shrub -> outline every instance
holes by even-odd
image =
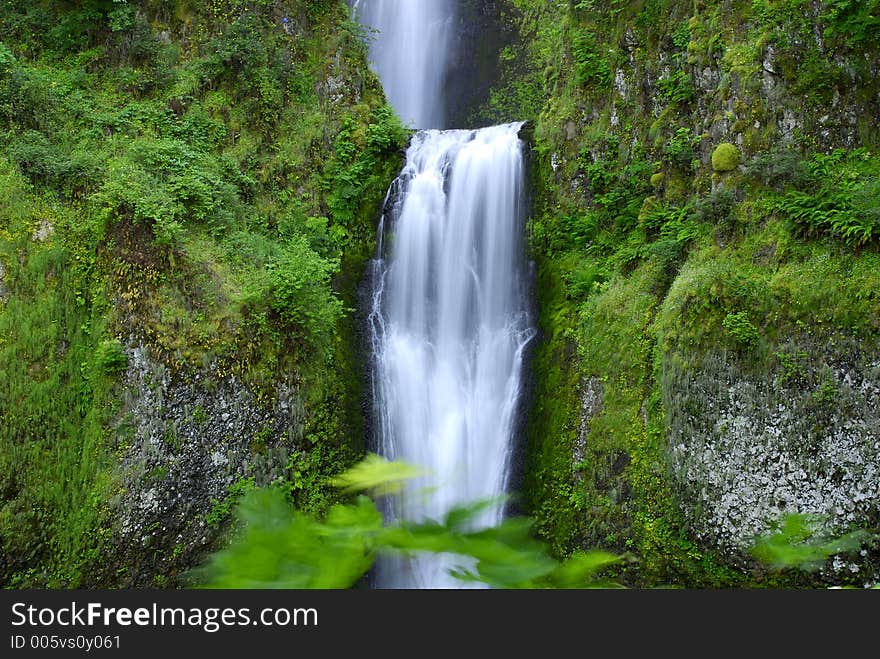
[[[16,58],[10,49],[2,42],[0,42],[0,76],[8,74],[16,64]]]
[[[144,139],[134,143],[127,154],[110,163],[107,180],[96,198],[110,215],[126,215],[139,222],[145,222],[151,226],[158,242],[167,246],[174,245],[187,222],[195,222],[206,227],[215,235],[225,232],[232,226],[241,207],[237,187],[226,179],[225,163],[193,149],[183,142],[171,139],[156,140]]]
[[[693,240],[699,236],[700,230],[690,215],[690,208],[686,206],[682,207],[669,205],[663,205],[655,203],[640,216],[639,222],[644,231],[647,238],[656,241],[647,249],[647,254],[656,258],[667,272],[676,269],[687,248]]]
[[[814,194],[797,191],[790,192],[776,202],[773,208],[782,215],[790,220],[807,236],[814,237],[825,235],[840,239],[847,244],[853,246],[861,246],[877,240],[880,236],[880,221],[878,217],[876,199],[872,200],[875,205],[858,213],[853,203],[854,197],[852,191],[845,189],[835,191],[823,189]]]
[[[722,326],[731,335],[738,345],[744,348],[751,348],[757,344],[759,337],[758,329],[750,322],[747,311],[732,313],[728,313],[722,322]]]
[[[770,204],[770,209],[792,222],[797,230],[807,237],[830,237],[838,239],[852,247],[860,247],[877,242],[880,237],[880,160],[864,149],[845,151],[840,149],[828,154],[814,154],[811,159],[802,164],[803,173],[800,189],[790,190],[783,195],[775,197]]]
[[[580,300],[585,299],[591,295],[603,282],[607,281],[609,274],[599,261],[585,259],[580,261],[574,269],[566,277],[567,291],[568,295],[571,299]]]
[[[809,175],[808,168],[802,157],[798,152],[786,147],[782,147],[755,156],[744,167],[746,175],[758,179],[763,185],[780,191],[789,185],[797,186],[805,184]]]
[[[100,369],[106,374],[114,376],[124,371],[127,366],[128,359],[123,346],[119,340],[113,339],[103,341],[98,347],[95,354],[95,362]]]
[[[594,38],[591,33],[585,30],[579,30],[572,38],[571,46],[576,80],[579,85],[589,85],[606,86],[610,84],[612,75],[610,63],[599,52]]]
[[[344,313],[342,303],[333,293],[330,287],[330,279],[338,267],[337,263],[323,258],[311,249],[304,238],[298,238],[291,241],[284,256],[269,265],[270,283],[270,306],[276,312],[287,329],[294,331],[310,347],[328,354],[337,323]]]
[[[660,207],[660,204],[656,196],[650,195],[644,199],[638,215],[638,219],[641,225],[646,219],[655,214]]]
[[[99,154],[87,144],[70,147],[53,143],[41,132],[32,130],[24,131],[13,139],[9,146],[9,155],[19,166],[21,170],[32,182],[54,187],[63,191],[69,196],[97,186],[103,167]]]
[[[740,159],[740,153],[735,145],[728,143],[722,143],[717,146],[713,152],[711,158],[713,170],[720,173],[732,171],[739,165]]]
[[[880,37],[880,0],[830,0],[824,3],[825,11],[821,17],[826,23],[825,36],[843,41],[850,47],[870,44],[876,46]]]
[[[664,150],[665,155],[673,165],[683,168],[690,168],[691,164],[694,159],[694,146],[699,142],[699,138],[694,135],[691,130],[685,127],[679,127],[667,143]]]
[[[725,188],[719,188],[705,197],[694,200],[690,217],[694,221],[716,225],[729,223],[732,217],[735,201],[733,192]]]
[[[158,244],[168,247],[175,247],[183,231],[181,220],[181,208],[158,180],[142,168],[126,159],[116,159],[109,164],[107,180],[95,198],[102,208],[104,221],[108,223],[115,222],[119,218],[126,218],[149,226]]]
[[[659,95],[672,105],[685,104],[693,100],[696,94],[692,78],[689,74],[681,70],[670,73],[669,77],[659,79],[657,84]]]

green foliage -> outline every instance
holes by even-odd
[[[832,537],[823,529],[822,520],[805,514],[789,514],[784,517],[773,533],[757,539],[752,549],[753,556],[763,563],[775,569],[791,568],[812,571],[820,569],[829,557],[856,550],[865,543],[869,536],[864,530],[854,531],[838,537]]]
[[[64,191],[70,197],[94,188],[103,172],[103,164],[100,160],[99,155],[81,146],[54,144],[40,131],[28,130],[15,136],[9,145],[8,155],[32,182],[54,187]]]
[[[880,232],[880,169],[876,158],[864,150],[859,150],[849,153],[839,150],[831,154],[816,154],[807,165],[808,176],[802,190],[791,190],[771,203],[772,210],[791,221],[803,234],[812,237],[829,236],[840,240],[851,247],[860,247],[877,242]]]
[[[184,228],[181,220],[182,210],[166,192],[160,182],[136,164],[127,160],[110,162],[108,169],[108,177],[96,199],[102,204],[106,223],[115,223],[120,218],[142,223],[150,229],[159,245],[170,247],[177,247]]]
[[[537,293],[544,337],[534,357],[535,401],[530,413],[525,491],[540,536],[550,542],[557,557],[588,546],[637,552],[642,562],[621,570],[628,583],[656,584],[665,579],[697,586],[766,585],[762,578],[730,566],[710,548],[691,541],[666,471],[667,432],[663,398],[665,358],[689,367],[703,355],[724,352],[739,365],[803,388],[812,405],[831,403],[833,382],[812,377],[814,364],[801,364],[798,345],[784,342],[803,333],[814,338],[838,331],[874,345],[879,330],[876,238],[859,243],[877,208],[877,156],[863,150],[813,155],[840,140],[874,146],[877,132],[871,121],[876,43],[852,30],[856,51],[833,26],[830,1],[782,0],[721,4],[573,2],[566,6],[529,0],[515,0],[526,68],[543,86],[543,105],[534,129],[534,209],[530,242],[538,273]],[[849,227],[851,241],[819,215],[813,229],[807,219],[827,193],[864,231]],[[849,134],[828,107],[861,107],[858,131]],[[797,223],[781,205],[790,192],[808,210]],[[742,140],[710,157],[718,128]],[[717,86],[706,88],[690,76],[707,68],[720,73]],[[617,66],[627,76],[625,99],[608,88]],[[782,140],[778,132],[783,111],[797,120]],[[643,82],[659,78],[657,93],[649,95]],[[854,17],[861,3],[843,3]],[[681,382],[667,400],[681,396]],[[663,183],[649,177],[663,172]]]
[[[863,45],[876,45],[880,32],[880,0],[827,0],[823,5],[824,12],[820,16],[827,26],[825,32],[826,36],[842,41],[850,47],[857,47]]]
[[[664,149],[664,154],[673,165],[689,170],[694,159],[694,147],[699,143],[699,139],[695,136],[689,128],[683,127],[678,127],[668,141]]]
[[[418,468],[399,462],[391,462],[375,454],[368,454],[364,459],[342,474],[333,478],[331,482],[334,486],[339,487],[346,491],[368,491],[378,495],[386,495],[399,491],[405,481],[419,476],[423,473]]]
[[[375,557],[369,550],[368,540],[381,526],[382,516],[369,500],[362,496],[354,505],[332,507],[323,523],[310,516],[293,510],[278,489],[256,490],[245,497],[237,511],[239,522],[245,526],[244,534],[224,550],[215,554],[205,568],[194,573],[195,578],[209,588],[346,588],[352,586],[371,566]]]
[[[474,529],[474,520],[491,501],[453,508],[441,521],[383,523],[382,516],[371,499],[359,495],[353,503],[333,505],[322,520],[293,509],[277,487],[254,491],[245,497],[237,512],[242,529],[229,546],[211,556],[208,562],[193,574],[199,584],[211,588],[349,588],[365,575],[380,552],[430,552],[454,554],[468,559],[467,564],[454,569],[452,575],[464,582],[480,582],[496,588],[562,587],[567,588],[606,587],[613,584],[598,579],[601,572],[621,559],[602,551],[580,552],[561,564],[549,556],[545,546],[530,535],[531,520],[510,517],[494,528]],[[412,477],[418,470],[405,466],[389,464],[376,457],[340,476],[338,481],[351,489],[370,489],[387,492],[406,477]]]
[[[775,210],[801,228],[806,235],[813,237],[828,235],[842,240],[849,245],[858,246],[873,242],[880,236],[880,225],[876,217],[859,215],[853,208],[852,196],[845,191],[833,191],[827,188],[814,195],[795,191],[789,193],[775,205]]]
[[[601,53],[592,33],[585,29],[579,29],[574,32],[571,39],[571,49],[576,81],[579,85],[586,86],[607,87],[611,81],[611,65],[606,56]]]
[[[569,297],[575,300],[582,300],[587,298],[592,294],[600,290],[609,277],[608,271],[600,261],[591,259],[579,259],[577,264],[571,272],[565,277],[567,290]]]
[[[328,283],[339,265],[321,257],[313,251],[303,238],[288,242],[282,259],[268,264],[269,280],[269,305],[279,316],[283,324],[305,340],[307,344],[329,356],[332,346],[332,338],[336,325],[343,313],[342,302],[332,294]]]
[[[377,185],[384,186],[390,178],[390,172],[377,171],[377,166],[392,152],[400,149],[405,140],[405,129],[388,105],[377,107],[371,114],[364,134],[353,117],[344,118],[334,145],[334,156],[325,169],[325,187],[328,193],[328,204],[332,221],[345,225],[351,224],[362,210],[367,191],[372,191]],[[373,213],[378,207],[378,200],[369,210]]]
[[[754,347],[757,343],[760,337],[758,330],[752,323],[747,312],[743,311],[734,313],[728,313],[722,322],[722,325],[738,345],[748,349]]]
[[[124,371],[127,365],[128,361],[127,355],[121,342],[116,339],[102,341],[99,345],[95,355],[96,364],[108,374],[114,376]]]
[[[684,21],[678,25],[672,35],[672,42],[674,46],[683,51],[686,51],[691,38],[691,28],[688,21]]]
[[[591,190],[594,194],[594,201],[598,215],[597,221],[602,226],[624,232],[634,227],[637,223],[645,195],[650,192],[650,178],[653,168],[649,162],[639,159],[634,159],[630,162],[624,163],[617,160],[608,160],[600,159],[585,165],[583,169]]]
[[[94,256],[87,247],[94,238],[85,230],[69,233],[64,230],[72,216],[57,204],[36,198],[9,164],[0,159],[0,258],[7,268],[5,280],[11,295],[0,310],[0,416],[0,581],[12,587],[73,587],[80,583],[82,573],[101,549],[108,535],[102,525],[110,482],[103,425],[110,412],[110,392],[120,363],[106,352],[103,313],[107,304],[100,286],[91,273]],[[57,230],[45,244],[31,246],[31,226],[36,218],[50,220]]]
[[[9,1],[0,6],[0,259],[4,267],[0,313],[0,375],[5,385],[0,398],[0,582],[25,586],[94,585],[106,562],[120,555],[109,514],[117,451],[128,450],[113,430],[122,400],[108,391],[126,370],[125,349],[114,337],[132,337],[177,376],[187,378],[211,366],[216,377],[238,376],[268,406],[282,377],[304,398],[302,423],[292,426],[288,490],[298,505],[325,510],[332,497],[323,478],[349,464],[361,448],[359,364],[354,360],[353,320],[345,317],[374,237],[375,212],[398,167],[406,134],[388,108],[340,3],[314,0],[295,13],[296,39],[278,25],[279,4],[270,0],[218,0],[210,3]],[[327,79],[330,65],[352,93],[329,104],[317,81]],[[332,146],[345,140],[355,146],[343,164]],[[212,522],[219,527],[232,502],[219,501]]]
[[[744,168],[746,175],[756,178],[765,186],[781,192],[788,186],[798,187],[808,182],[809,173],[807,164],[799,153],[787,146],[773,148],[765,153],[758,154],[746,163]]]
[[[4,77],[10,73],[16,62],[15,56],[6,44],[0,41],[0,72]]]
[[[728,224],[733,216],[735,204],[734,192],[726,188],[719,188],[704,197],[698,197],[692,202],[691,219],[698,222],[716,225]]]
[[[692,101],[695,97],[696,92],[691,75],[682,70],[676,70],[667,77],[658,80],[658,89],[660,96],[670,104],[686,104]]]
[[[256,489],[254,478],[242,478],[238,480],[230,486],[226,497],[222,500],[212,499],[212,507],[205,517],[205,524],[210,528],[219,528],[222,524],[228,520],[236,504],[246,495]]]
[[[351,503],[333,505],[322,519],[293,509],[279,488],[257,489],[246,487],[247,493],[236,509],[239,529],[228,546],[209,557],[208,561],[190,574],[197,586],[209,588],[255,588],[336,589],[353,587],[362,579],[380,553],[429,552],[456,555],[462,561],[449,573],[464,583],[477,582],[496,588],[568,588],[615,587],[616,583],[601,579],[600,574],[621,563],[623,557],[599,550],[576,552],[562,563],[550,557],[546,546],[531,535],[532,522],[527,518],[507,518],[494,528],[473,528],[473,521],[491,501],[478,502],[452,509],[442,521],[411,522],[404,520],[386,524],[372,499],[360,495]],[[859,548],[869,536],[860,530],[837,538],[817,537],[815,521],[803,515],[788,515],[778,532],[757,539],[752,550],[755,557],[773,568],[818,569],[828,557]],[[387,493],[419,470],[403,465],[393,465],[375,457],[340,476],[340,482],[354,490],[364,487]]]
[[[774,354],[781,367],[780,384],[797,386],[805,383],[807,376],[807,362],[809,355],[805,352],[801,350],[793,353],[781,351]]]

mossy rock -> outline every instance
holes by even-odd
[[[641,207],[638,217],[639,221],[643,221],[654,212],[658,210],[661,206],[656,196],[652,195],[645,198]]]
[[[688,181],[680,176],[672,175],[665,183],[665,198],[669,201],[682,201],[688,196],[689,190],[689,181]]]
[[[711,158],[713,170],[716,172],[726,172],[733,171],[739,165],[740,159],[740,153],[737,147],[730,143],[722,143],[717,146],[713,152]]]
[[[650,183],[652,187],[656,189],[661,187],[665,181],[665,175],[663,172],[659,172],[652,175],[650,179]]]

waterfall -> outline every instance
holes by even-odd
[[[375,32],[370,44],[370,58],[374,69],[382,81],[386,95],[404,123],[415,128],[445,128],[445,118],[443,93],[454,13],[453,0],[355,0],[353,8],[360,22]]]
[[[452,0],[357,0],[352,7],[362,23],[378,31],[370,44],[371,59],[392,105],[405,122],[424,129],[413,136],[402,172],[392,185],[380,218],[377,256],[371,264],[372,295],[368,329],[371,342],[375,441],[381,455],[426,469],[426,476],[408,483],[402,492],[386,502],[386,518],[441,521],[452,507],[492,498],[499,502],[483,509],[473,523],[479,529],[500,523],[503,513],[502,495],[507,492],[525,346],[535,334],[527,309],[522,238],[525,208],[523,143],[518,136],[522,122],[474,130],[444,130],[443,87],[453,14]],[[375,574],[376,586],[395,588],[455,588],[464,585],[449,574],[450,569],[463,567],[460,557],[422,554],[411,557],[380,557]]]
[[[477,130],[422,131],[414,136],[397,187],[396,201],[389,204],[381,225],[391,238],[379,247],[385,252],[373,264],[374,289],[370,319],[374,364],[374,395],[379,448],[382,455],[426,468],[430,474],[413,482],[392,503],[388,515],[414,520],[441,519],[453,506],[503,494],[506,490],[524,347],[534,334],[525,304],[521,239],[524,179],[520,122]],[[379,563],[378,584],[388,587],[456,587],[462,584],[446,574],[455,559],[428,555]],[[501,521],[502,506],[497,504],[483,511],[476,524],[482,528]]]

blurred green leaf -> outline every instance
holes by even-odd
[[[555,570],[550,576],[550,580],[553,586],[557,588],[613,587],[621,587],[617,583],[596,580],[597,575],[602,569],[621,562],[621,557],[599,550],[592,550],[588,552],[580,552],[573,555]]]
[[[752,554],[761,562],[775,569],[793,568],[811,571],[819,569],[826,559],[834,555],[857,549],[869,538],[865,531],[858,530],[836,538],[830,539],[821,532],[821,521],[818,517],[801,514],[789,514],[783,518],[780,528],[775,533],[759,538],[752,549]]]
[[[354,504],[333,506],[323,522],[293,509],[281,490],[269,488],[250,492],[242,500],[236,513],[243,529],[226,548],[212,555],[207,564],[195,571],[193,576],[206,588],[262,588],[267,589],[350,588],[372,565],[374,558],[372,538],[381,527],[382,518],[372,501],[361,495]]]
[[[424,471],[416,467],[400,462],[391,462],[376,454],[368,454],[366,458],[345,472],[330,480],[332,484],[348,492],[363,491],[369,491],[378,495],[387,494],[399,491],[405,481],[423,475]]]

